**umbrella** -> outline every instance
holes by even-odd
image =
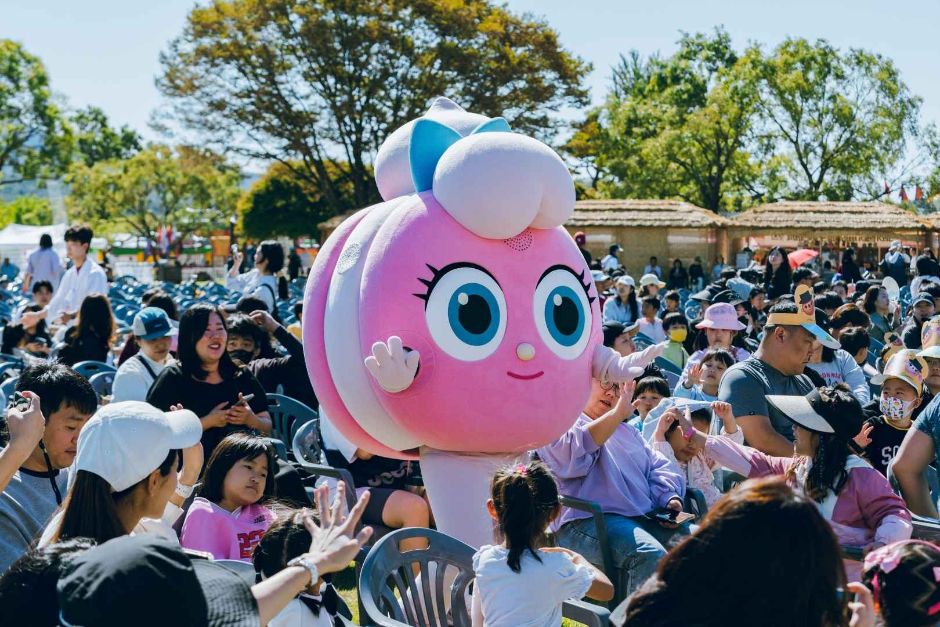
[[[792,271],[793,270],[818,256],[819,252],[811,249],[798,249],[788,254],[789,263]]]

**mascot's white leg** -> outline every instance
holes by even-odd
[[[494,542],[494,522],[486,511],[486,501],[491,497],[490,482],[497,469],[521,459],[525,454],[473,454],[448,452],[422,447],[419,454],[422,475],[438,530],[476,548]]]

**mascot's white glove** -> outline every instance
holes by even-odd
[[[419,352],[412,350],[405,352],[401,339],[396,336],[391,336],[387,343],[379,341],[372,345],[372,355],[365,358],[364,364],[381,388],[390,393],[400,392],[408,388],[414,380],[419,364]]]
[[[666,342],[653,345],[639,352],[623,357],[613,349],[600,344],[596,346],[592,364],[592,375],[600,381],[610,381],[620,383],[635,379],[641,375],[645,367],[663,353],[666,347]]]

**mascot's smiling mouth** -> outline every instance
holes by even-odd
[[[540,371],[536,373],[529,375],[525,375],[514,373],[510,371],[507,371],[507,374],[511,377],[522,380],[530,380],[535,379],[543,375],[545,371]]]

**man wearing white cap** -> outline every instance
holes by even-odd
[[[885,254],[880,267],[885,276],[889,276],[895,279],[899,286],[908,284],[907,269],[911,262],[911,258],[903,251],[900,240],[895,240],[891,242],[889,249]]]
[[[132,329],[141,350],[122,364],[115,375],[112,402],[133,400],[144,401],[151,386],[165,367],[176,362],[170,354],[172,338],[178,334],[178,329],[174,327],[165,311],[156,307],[146,307],[135,315],[132,325]]]

